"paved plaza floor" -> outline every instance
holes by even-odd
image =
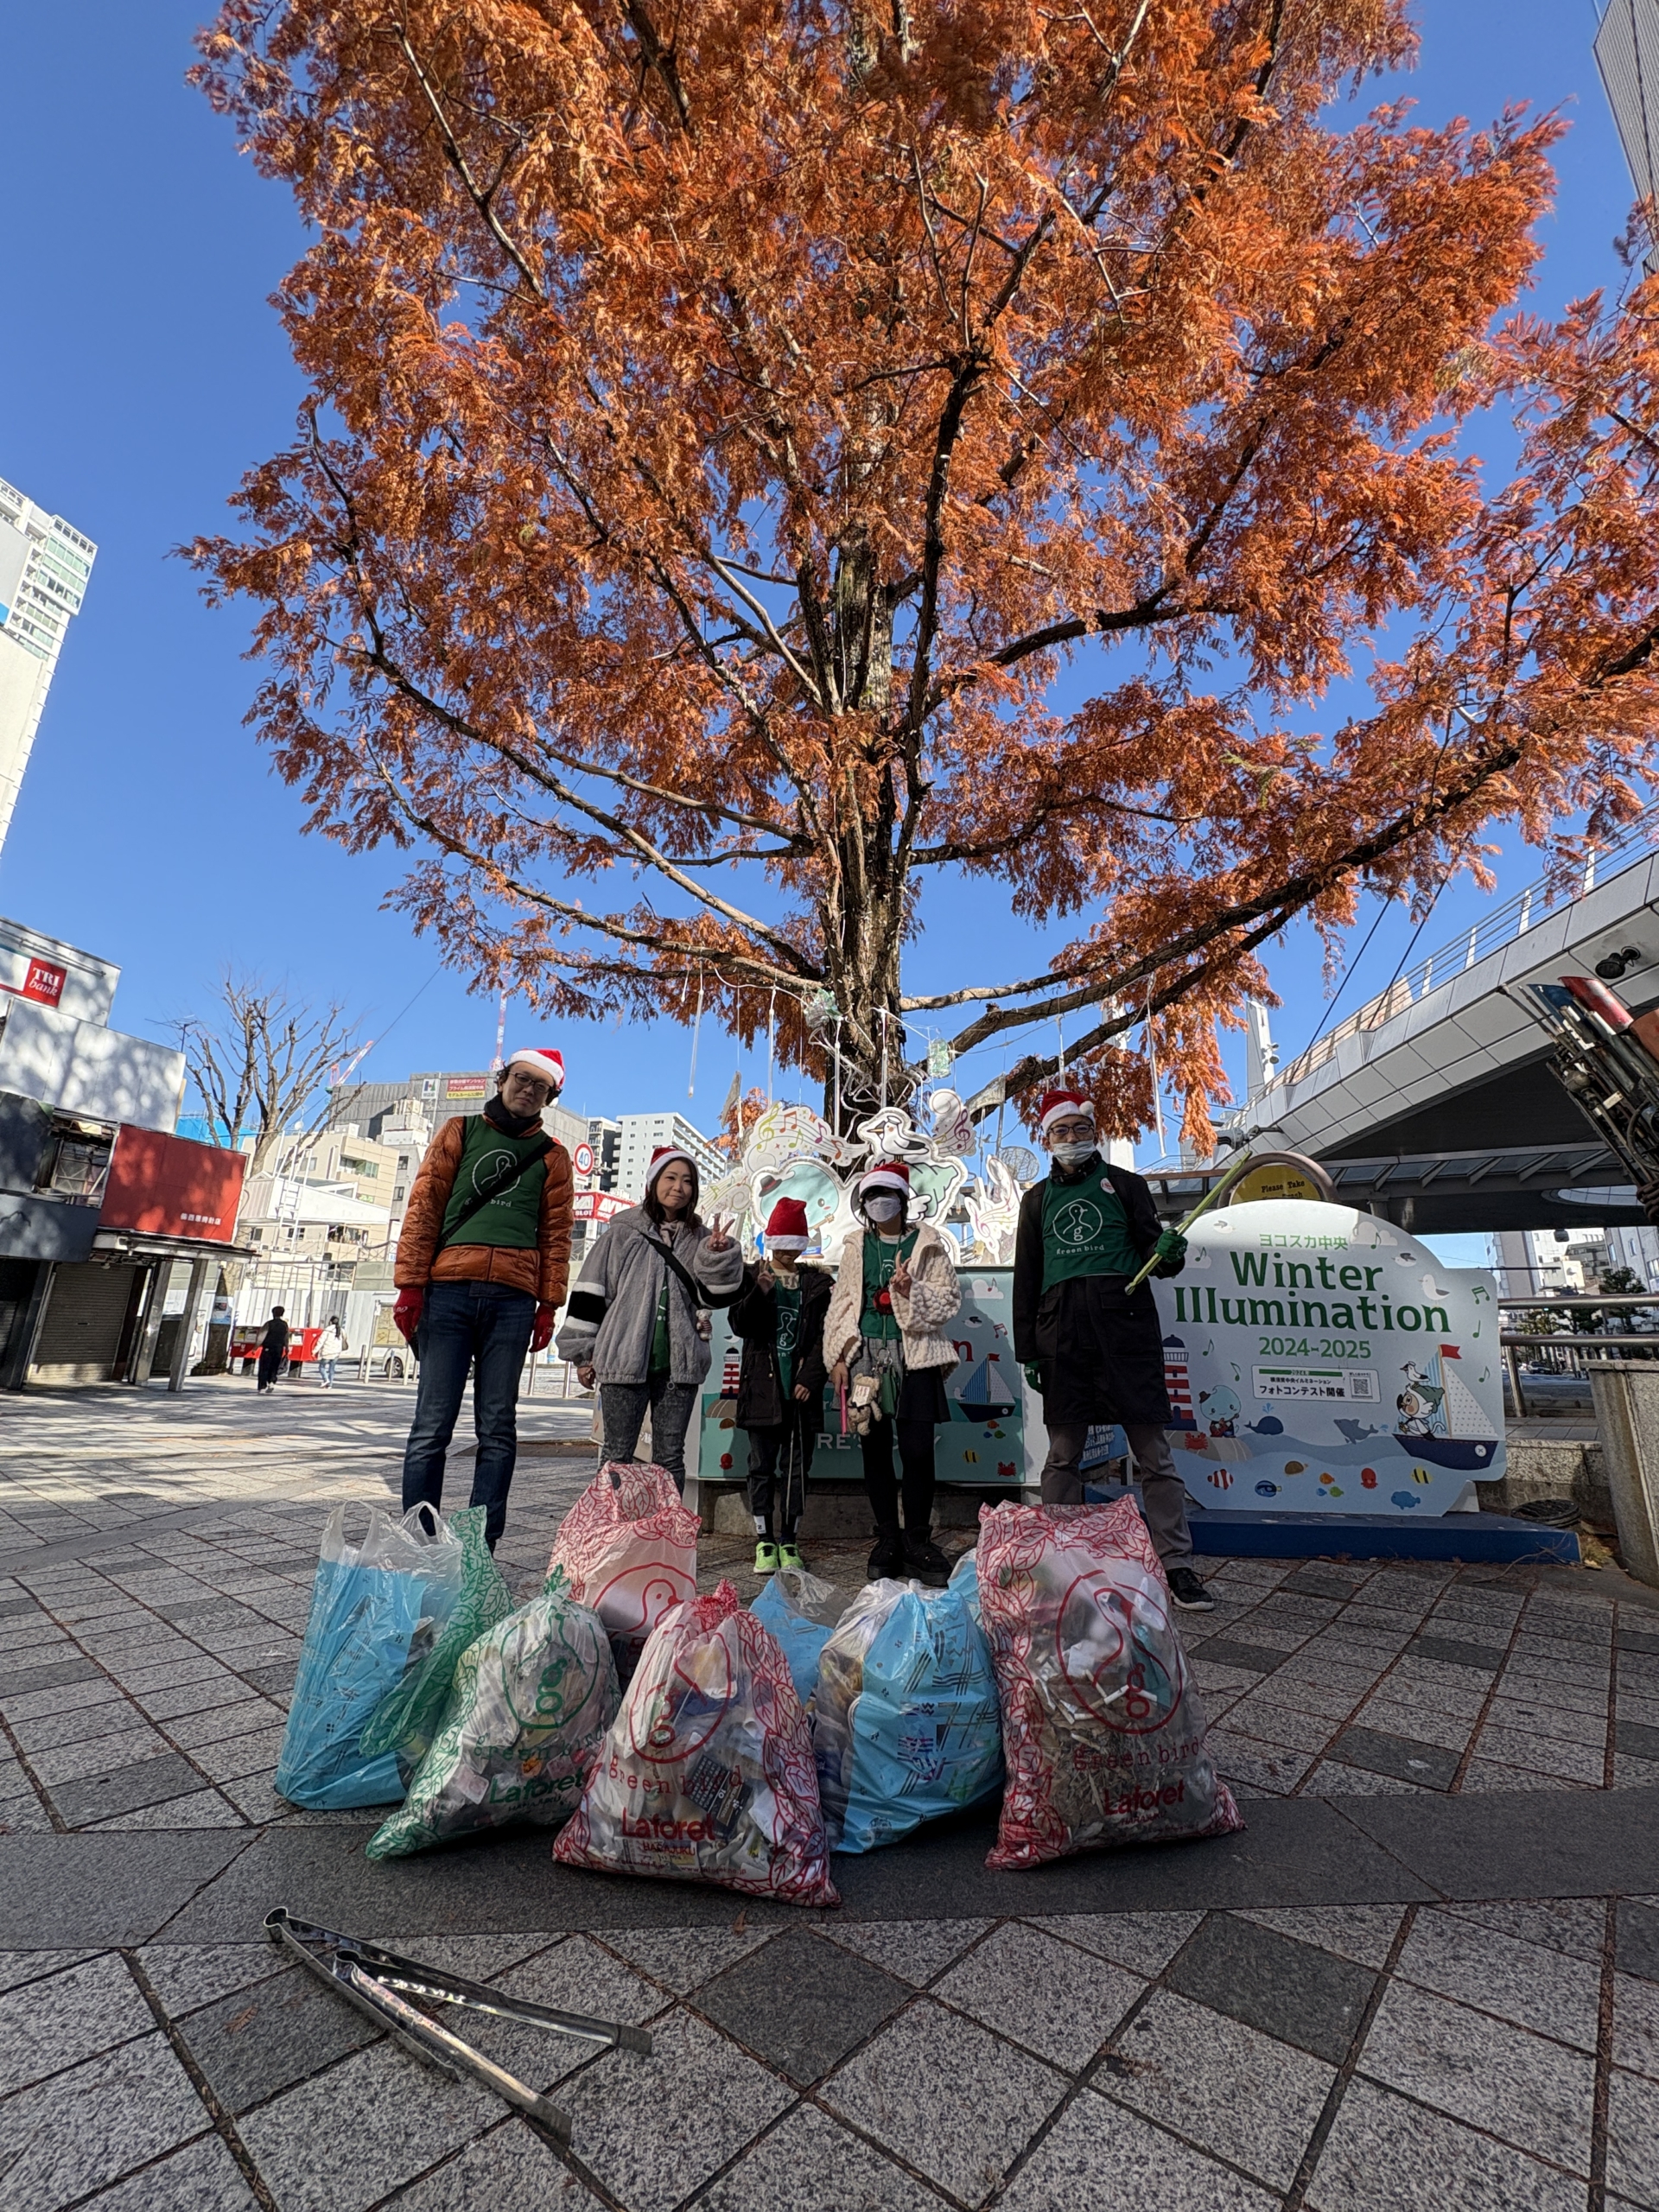
[[[524,1832],[379,1866],[361,1855],[373,1816],[296,1812],[270,1786],[325,1511],[392,1497],[412,1394],[391,1384],[253,1391],[226,1381],[186,1392],[49,1391],[0,1404],[0,2201],[10,2212],[348,2212],[625,2209],[623,2212],[907,2212],[987,2205],[1001,2212],[1267,2212],[1659,2207],[1659,1599],[1611,1571],[1239,1561],[1213,1567],[1217,1612],[1181,1624],[1247,1830],[1214,1841],[1076,1859],[1030,1874],[988,1873],[988,1826],[967,1820],[887,1852],[834,1861],[842,1910],[807,1914],[694,1886],[632,1882],[553,1867],[545,1834]],[[422,2068],[258,1939],[276,1904],[543,2001],[651,2027],[654,2053],[581,2058],[529,2029],[467,2015],[461,2030],[572,2113],[569,2158],[486,2094]],[[537,1586],[556,1522],[591,1472],[585,1406],[531,1401],[503,1563],[519,1592]],[[715,1538],[699,1564],[753,1595],[741,1540]],[[861,1547],[819,1554],[818,1571],[858,1580]]]

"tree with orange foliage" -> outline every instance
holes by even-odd
[[[267,672],[251,715],[317,826],[351,849],[414,849],[398,899],[459,966],[558,1012],[715,1013],[745,1043],[773,1021],[780,1055],[839,1087],[841,1111],[914,1088],[913,1016],[957,1017],[956,1050],[1084,1014],[1065,1062],[1117,1131],[1150,1118],[1149,1042],[1201,1140],[1224,1084],[1215,1035],[1266,982],[1255,953],[1297,915],[1338,932],[1363,887],[1421,903],[1504,822],[1541,842],[1580,816],[1592,837],[1633,813],[1656,736],[1655,286],[1547,327],[1511,319],[1551,190],[1552,119],[1422,130],[1398,106],[1338,125],[1332,103],[1414,49],[1400,0],[1116,0],[1055,10],[973,0],[223,0],[196,75],[317,235],[278,300],[308,391],[294,443],[244,480],[238,535],[197,541],[211,594],[251,599]],[[1076,938],[1037,975],[994,981],[964,944],[957,988],[906,994],[902,963],[929,871],[962,871],[1027,921],[1081,917]],[[1522,423],[1518,474],[1493,491],[1458,441],[1473,411],[1503,404]],[[1319,729],[1319,699],[1351,671],[1368,677],[1370,709]],[[1030,1048],[1006,1078],[1026,1098],[1056,1062]]]

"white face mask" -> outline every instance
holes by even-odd
[[[1050,1147],[1052,1156],[1061,1166],[1069,1169],[1077,1168],[1085,1164],[1097,1149],[1096,1141],[1092,1139],[1063,1143],[1056,1142]]]
[[[903,1201],[897,1196],[888,1193],[873,1194],[864,1200],[864,1209],[872,1220],[879,1224],[885,1224],[896,1219],[900,1213]]]

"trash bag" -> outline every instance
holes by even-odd
[[[960,1556],[950,1576],[949,1587],[959,1592],[970,1611],[975,1623],[983,1628],[979,1588],[976,1551],[971,1549]]]
[[[372,1508],[365,1541],[354,1548],[344,1541],[345,1506],[335,1508],[325,1527],[301,1656],[274,1783],[276,1790],[294,1803],[315,1809],[340,1809],[396,1802],[404,1792],[394,1753],[365,1754],[359,1740],[372,1717],[400,1682],[411,1662],[418,1665],[434,1648],[461,1594],[464,1546],[429,1506],[420,1505],[400,1521]]]
[[[777,1639],[785,1654],[799,1700],[809,1712],[817,1689],[821,1651],[850,1602],[838,1587],[801,1569],[783,1569],[772,1574],[750,1609]]]
[[[366,1847],[369,1859],[409,1854],[447,1839],[520,1819],[556,1825],[574,1812],[603,1736],[615,1717],[620,1697],[610,1643],[598,1616],[571,1599],[563,1572],[556,1569],[537,1597],[488,1629],[460,1655],[442,1726],[411,1780],[406,1802],[380,1826]]]
[[[597,1613],[610,1635],[621,1683],[628,1683],[650,1632],[671,1607],[696,1595],[697,1516],[683,1504],[671,1477],[662,1467],[629,1463],[606,1464],[565,1516],[556,1534],[548,1567],[564,1570],[574,1598]]]
[[[393,1751],[405,1785],[426,1756],[446,1713],[459,1660],[470,1645],[512,1611],[512,1593],[485,1541],[487,1509],[475,1506],[449,1515],[447,1525],[462,1545],[461,1586],[454,1608],[423,1657],[412,1656],[398,1685],[377,1709],[359,1737],[359,1748],[368,1755]]]
[[[700,1880],[786,1903],[836,1905],[806,1720],[778,1640],[740,1603],[731,1583],[723,1580],[714,1593],[672,1608],[651,1636],[613,1727],[601,1747],[579,1808],[555,1841],[553,1856],[561,1864],[639,1875]]]
[[[1103,1505],[982,1507],[978,1553],[981,1603],[1001,1696],[1007,1775],[997,1841],[986,1863],[992,1868],[1023,1868],[1088,1848],[1223,1834],[1245,1825],[1205,1750],[1205,1719],[1174,1624],[1167,1584],[1134,1499]]]
[[[960,1586],[938,1590],[886,1578],[866,1586],[852,1602],[823,1651],[812,1725],[821,1799],[831,1850],[860,1853],[897,1840],[927,1820],[950,1814],[996,1794],[1002,1778],[1002,1751],[996,1687],[986,1639]]]

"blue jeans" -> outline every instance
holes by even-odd
[[[404,1465],[403,1505],[405,1512],[424,1500],[436,1510],[442,1501],[446,1455],[472,1370],[477,1453],[469,1504],[486,1507],[486,1538],[493,1550],[505,1526],[507,1497],[516,1460],[516,1401],[537,1308],[532,1295],[494,1282],[431,1283],[426,1289],[416,1340],[420,1369],[416,1410]]]
[[[320,1387],[329,1389],[334,1385],[337,1364],[337,1360],[318,1358],[317,1370]]]

